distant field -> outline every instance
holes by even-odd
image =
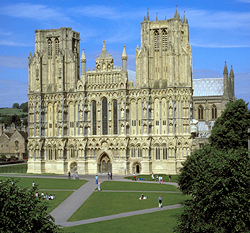
[[[27,112],[23,112],[23,110],[21,109],[5,108],[1,108],[3,109],[0,109],[0,114],[3,115],[16,115],[14,114],[18,115],[22,115],[23,114],[28,115],[28,114]]]

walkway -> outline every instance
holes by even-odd
[[[55,223],[65,227],[80,225],[90,223],[102,221],[119,218],[148,213],[170,209],[180,208],[181,204],[166,206],[162,208],[157,207],[155,208],[140,210],[107,216],[72,222],[66,222],[71,216],[88,198],[95,190],[97,186],[95,182],[95,175],[87,175],[85,176],[81,176],[81,178],[89,181],[82,186],[56,208],[50,213],[55,219]],[[133,181],[126,179],[122,176],[115,176],[114,179],[116,181],[135,182],[152,183],[152,181]],[[99,178],[100,182],[106,181],[108,176],[104,176],[100,175]],[[177,183],[169,182],[165,182],[165,184],[169,184],[177,186],[179,185]],[[122,191],[125,192],[127,191]]]

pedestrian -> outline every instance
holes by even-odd
[[[160,208],[164,207],[162,205],[162,199],[160,194],[158,198],[159,208]]]
[[[112,179],[112,173],[111,171],[110,175],[111,181]]]
[[[98,179],[98,191],[101,191],[100,185],[100,181]]]
[[[98,184],[98,176],[97,174],[95,178],[96,180],[96,184]]]
[[[34,187],[35,186],[35,182],[33,180],[32,186]]]
[[[171,175],[169,173],[169,182],[171,182]]]
[[[134,172],[133,175],[133,179],[131,180],[136,181],[136,176]]]
[[[68,173],[68,179],[72,178],[71,177],[70,170]]]
[[[159,178],[158,181],[159,179],[159,184],[161,184],[161,178],[162,178],[159,174]]]
[[[108,171],[108,181],[110,179],[110,175]]]

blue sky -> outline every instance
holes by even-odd
[[[243,98],[246,102],[250,102],[250,0],[233,0],[181,1],[156,1],[139,0],[115,1],[111,0],[91,1],[46,0],[40,1],[0,1],[0,107],[11,107],[16,101],[20,104],[27,101],[28,81],[28,57],[30,52],[34,53],[34,34],[36,29],[50,29],[64,27],[70,27],[74,30],[80,32],[81,41],[80,48],[84,48],[87,60],[87,68],[94,67],[94,62],[96,55],[101,53],[102,41],[106,41],[107,52],[113,54],[115,65],[121,66],[121,56],[124,44],[128,55],[128,69],[135,70],[135,49],[138,44],[140,48],[140,25],[149,8],[150,20],[155,20],[157,12],[159,20],[172,18],[177,5],[178,12],[185,15],[189,22],[189,37],[193,53],[193,78],[222,77],[225,60],[229,69],[232,64],[235,75],[235,90],[236,98]]]

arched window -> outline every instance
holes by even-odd
[[[212,119],[217,119],[217,109],[216,105],[213,105],[212,108]]]
[[[95,135],[96,135],[96,101],[93,101],[92,104],[92,134]]]
[[[203,120],[204,118],[204,109],[202,105],[199,105],[198,110],[198,120]]]
[[[55,40],[55,55],[58,55],[59,53],[59,40],[57,37]]]
[[[155,49],[159,49],[159,32],[156,30],[155,29],[154,36],[154,43]]]
[[[48,55],[49,57],[52,56],[52,43],[51,39],[48,39]]]
[[[102,101],[102,133],[103,135],[107,135],[107,99],[104,97]]]
[[[117,134],[117,100],[114,100],[113,103],[113,134]]]
[[[164,30],[162,36],[163,49],[166,50],[167,48],[167,32],[168,31]]]
[[[17,139],[15,142],[15,150],[19,150],[19,141]]]

